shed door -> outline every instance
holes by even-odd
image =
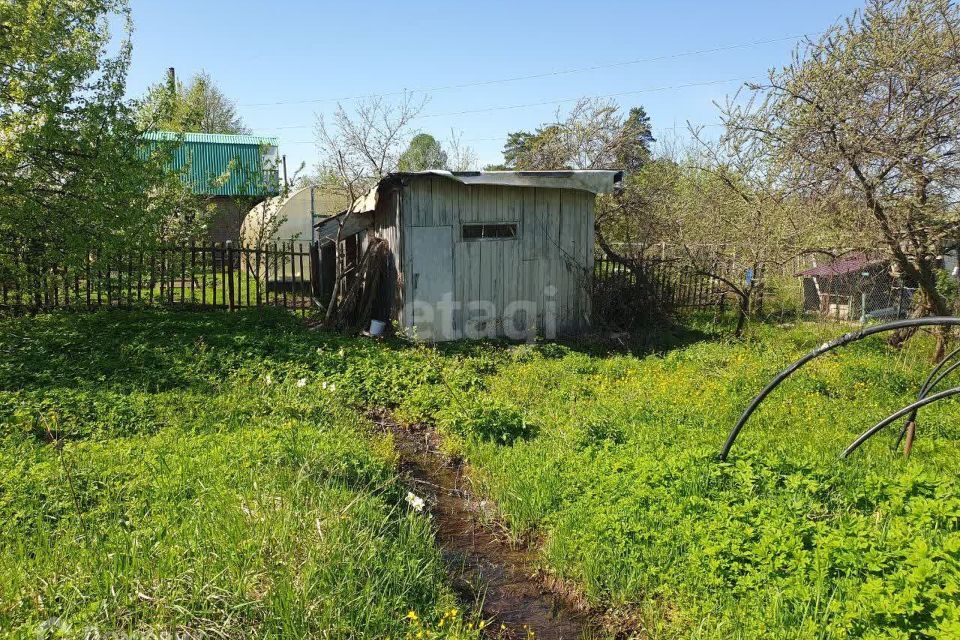
[[[409,227],[410,247],[411,300],[408,305],[407,324],[416,327],[416,336],[428,340],[454,339],[452,325],[452,304],[454,296],[453,281],[453,230],[451,226]]]

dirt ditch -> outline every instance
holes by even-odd
[[[413,492],[426,500],[427,506],[434,519],[437,538],[453,584],[465,601],[480,601],[482,616],[491,622],[488,629],[490,637],[507,639],[525,638],[574,640],[604,636],[596,619],[571,597],[552,588],[536,568],[534,550],[526,546],[511,545],[503,534],[490,525],[490,515],[485,512],[484,504],[473,496],[461,464],[450,460],[439,451],[437,434],[424,426],[402,427],[387,414],[377,412],[369,417],[393,433],[403,472]]]

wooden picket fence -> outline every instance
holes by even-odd
[[[85,260],[64,264],[34,258],[27,252],[0,251],[0,309],[17,314],[67,308],[174,306],[204,309],[216,308],[232,310],[245,307],[284,307],[304,314],[318,306],[317,294],[320,290],[319,248],[316,243],[283,243],[251,247],[228,243],[167,245],[142,249],[133,248],[111,252],[90,249]]]
[[[320,249],[318,243],[290,242],[253,247],[228,243],[166,245],[109,252],[93,249],[85,253],[86,259],[63,262],[51,261],[46,251],[41,260],[24,251],[0,250],[0,310],[9,313],[32,313],[57,309],[135,308],[145,306],[232,310],[249,307],[282,307],[306,314],[325,305],[333,284],[322,280],[325,270],[320,268]],[[596,257],[592,284],[594,319],[602,322],[605,314],[629,321],[646,318],[653,311],[664,314],[715,307],[722,302],[722,287],[713,279],[700,274],[679,260],[647,257],[634,261],[632,270],[604,257]]]
[[[645,256],[632,261],[631,268],[604,257],[594,258],[594,290],[601,292],[609,290],[612,283],[622,290],[620,294],[632,299],[641,304],[658,306],[665,312],[678,312],[701,309],[712,309],[722,303],[723,286],[716,280],[699,272],[692,266],[678,259],[663,259],[657,256]]]

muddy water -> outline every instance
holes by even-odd
[[[393,432],[402,467],[414,492],[425,499],[435,522],[436,534],[455,587],[465,600],[481,599],[483,618],[490,620],[489,635],[496,638],[526,638],[575,640],[600,636],[599,629],[588,614],[577,608],[571,599],[549,589],[536,571],[533,553],[530,549],[511,545],[485,521],[483,510],[472,495],[460,465],[450,462],[437,449],[437,437],[430,429],[421,428],[404,429],[381,413],[372,418]]]

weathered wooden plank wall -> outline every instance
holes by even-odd
[[[484,185],[469,186],[438,176],[410,177],[402,190],[401,221],[403,230],[413,227],[448,226],[453,229],[453,298],[461,305],[453,320],[455,337],[502,336],[519,329],[528,329],[543,334],[550,333],[552,324],[557,333],[573,333],[583,330],[590,322],[590,282],[593,258],[594,195],[585,191]],[[462,240],[462,225],[472,223],[516,223],[518,238],[512,239]],[[477,323],[477,304],[492,304],[495,310],[493,321]],[[402,248],[401,269],[406,270],[415,260],[408,248]],[[535,306],[536,311],[530,316],[516,308],[523,300]],[[406,299],[413,300],[412,282],[407,277],[403,280]],[[401,248],[404,230],[396,241]],[[555,318],[550,321],[550,308]]]
[[[397,288],[397,295],[394,306],[397,321],[402,324],[404,320],[404,299],[405,289],[402,284],[403,245],[402,240],[402,229],[399,214],[399,191],[392,189],[381,194],[374,212],[372,225],[367,235],[386,239],[394,258],[400,284]]]

